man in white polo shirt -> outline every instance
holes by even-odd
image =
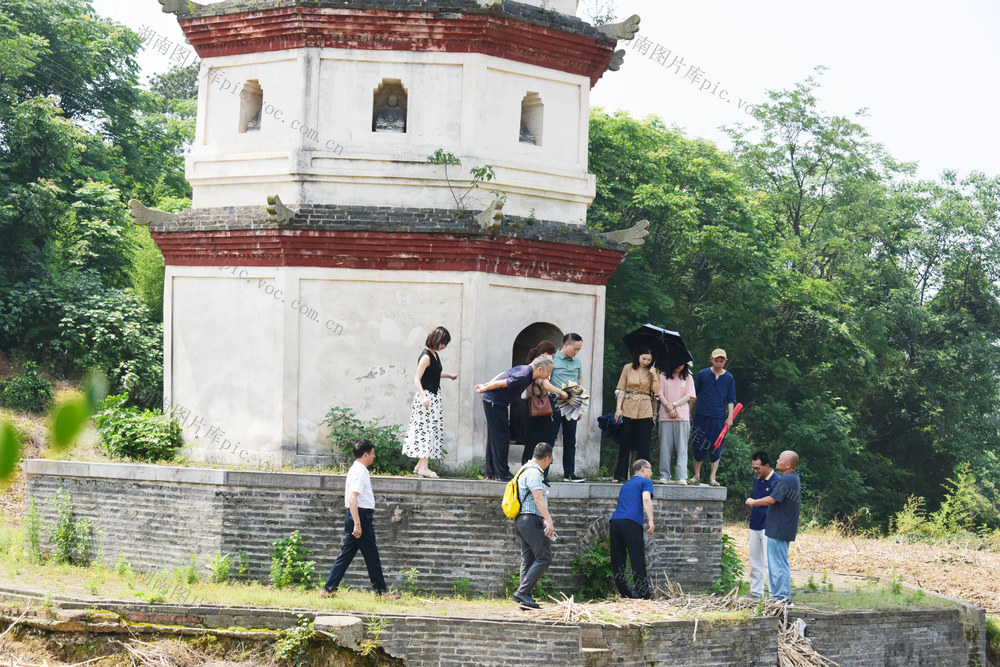
[[[368,469],[375,459],[374,444],[368,439],[359,439],[354,444],[355,461],[348,472],[345,485],[345,535],[342,549],[331,569],[329,577],[323,588],[323,596],[333,596],[338,588],[341,580],[359,549],[362,553],[374,591],[379,595],[385,594],[388,590],[383,574],[373,524],[373,515],[375,503]]]

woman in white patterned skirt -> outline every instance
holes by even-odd
[[[417,390],[412,404],[411,415],[405,437],[402,451],[404,455],[419,458],[413,473],[420,477],[438,477],[428,466],[429,458],[440,458],[442,452],[443,434],[442,402],[439,394],[441,378],[457,379],[459,375],[442,373],[442,365],[438,353],[446,347],[450,341],[450,333],[443,327],[437,327],[428,336],[425,342],[425,348],[420,354],[414,381]]]

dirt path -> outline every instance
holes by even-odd
[[[995,614],[1000,612],[1000,553],[958,547],[894,542],[888,539],[873,539],[861,537],[845,537],[832,530],[801,532],[789,550],[789,561],[793,569],[872,576],[888,579],[897,574],[907,583],[938,593],[976,604]],[[748,530],[745,525],[727,524],[724,531],[735,539],[748,574]]]

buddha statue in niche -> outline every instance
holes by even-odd
[[[394,132],[405,133],[406,129],[406,111],[399,107],[399,101],[398,97],[395,93],[391,93],[387,98],[385,103],[378,111],[376,116],[375,127],[375,132]]]

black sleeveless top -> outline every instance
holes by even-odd
[[[439,393],[440,383],[443,366],[437,354],[432,354],[425,348],[418,358],[418,365],[423,356],[427,355],[430,359],[430,364],[425,370],[421,378],[421,385],[424,390],[435,394]]]

